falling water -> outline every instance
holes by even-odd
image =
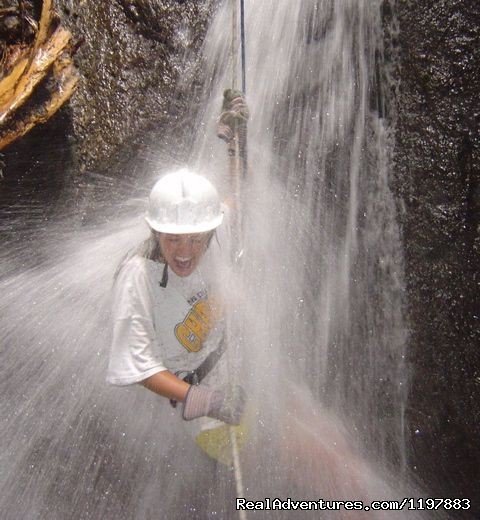
[[[391,137],[379,107],[378,67],[382,57],[380,0],[247,1],[247,88],[251,119],[249,123],[249,179],[242,197],[246,224],[245,253],[238,284],[223,296],[236,304],[235,320],[240,328],[243,367],[235,377],[241,379],[250,397],[250,435],[242,454],[246,498],[272,497],[377,499],[392,498],[390,479],[398,480],[405,464],[404,427],[405,386],[402,258],[394,203],[388,184]],[[194,516],[202,505],[222,518],[233,518],[233,473],[225,468],[212,469],[180,427],[176,411],[142,388],[110,389],[104,382],[109,337],[108,310],[112,274],[122,255],[148,233],[140,217],[144,206],[134,200],[121,218],[110,216],[102,226],[84,226],[80,231],[66,220],[48,225],[35,240],[2,252],[1,292],[2,382],[0,509],[5,519],[103,518],[134,519]],[[228,194],[226,150],[213,134],[224,88],[230,86],[230,5],[223,4],[211,26],[205,45],[206,97],[196,127],[197,139],[189,162],[216,180],[224,194]],[[198,494],[201,481],[210,485],[210,494]],[[168,167],[164,158],[158,169]]]
[[[395,205],[388,180],[392,142],[391,134],[382,117],[385,109],[378,80],[382,54],[381,1],[311,1],[305,2],[247,1],[247,98],[252,116],[249,125],[250,180],[244,204],[249,214],[248,243],[250,265],[244,275],[246,285],[264,287],[264,309],[256,296],[256,320],[269,323],[261,343],[254,346],[265,354],[252,352],[265,367],[271,357],[284,358],[296,373],[320,400],[353,423],[361,437],[372,440],[372,447],[383,460],[394,460],[399,467],[405,464],[404,429],[403,420],[406,392],[404,353],[406,330],[403,318],[403,278],[402,255]],[[211,95],[204,119],[217,114],[223,88],[232,84],[228,66],[218,67],[219,63],[229,63],[229,58],[231,6],[226,5],[213,24],[206,46],[207,70],[212,71]],[[210,163],[226,154],[212,138],[212,123],[199,141],[199,163]],[[229,71],[219,79],[213,74],[217,69]],[[226,171],[226,165],[217,165],[216,171]]]

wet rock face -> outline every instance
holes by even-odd
[[[4,155],[0,155],[0,176],[4,175],[0,188],[0,208],[12,204],[12,192],[15,200],[39,192],[38,199],[47,215],[56,204],[63,205],[68,190],[76,206],[94,207],[96,198],[89,192],[90,188],[111,198],[112,180],[101,191],[86,179],[85,172],[105,174],[111,179],[122,176],[129,178],[140,176],[139,168],[142,172],[156,167],[158,157],[163,157],[166,164],[185,160],[188,148],[185,127],[188,123],[187,113],[202,89],[202,80],[197,59],[210,16],[219,3],[215,0],[117,0],[102,2],[55,0],[54,4],[63,25],[71,30],[74,40],[79,47],[74,59],[81,77],[76,91],[70,101],[45,123],[38,126],[3,150]],[[36,19],[40,17],[41,0],[33,2]],[[155,135],[163,135],[160,144]]]
[[[105,169],[116,162],[115,156],[124,154],[140,141],[148,128],[160,129],[174,126],[188,105],[189,101],[191,82],[184,79],[194,70],[184,70],[189,56],[193,58],[201,45],[214,2],[191,0],[178,1],[142,0],[120,0],[109,2],[95,2],[60,0],[58,4],[63,18],[74,34],[83,41],[77,56],[78,67],[84,77],[71,103],[71,109],[80,169]]]
[[[399,0],[395,7],[400,29],[398,43],[400,67],[396,75],[400,86],[395,101],[397,120],[396,125],[395,190],[404,204],[403,222],[411,335],[410,360],[413,373],[409,417],[409,425],[413,449],[411,455],[412,466],[434,491],[449,495],[475,497],[480,474],[480,362],[480,307],[479,302],[480,266],[480,106],[478,100],[478,87],[480,83],[480,5],[476,2],[453,0],[422,0],[415,2]]]

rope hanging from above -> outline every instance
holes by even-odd
[[[246,93],[246,43],[245,20],[245,9],[244,0],[230,0],[232,1],[232,26],[231,49],[232,77],[232,89],[237,89],[237,80],[238,60],[237,56],[238,52],[238,1],[240,4],[240,44],[241,66],[241,88],[244,96]]]
[[[237,0],[232,0],[232,40],[231,49],[232,71],[232,88],[224,91],[222,109],[217,126],[217,136],[227,143],[229,160],[230,178],[233,198],[234,214],[232,221],[232,234],[236,248],[231,251],[233,260],[237,262],[243,257],[243,238],[244,234],[241,203],[242,197],[242,190],[247,170],[247,123],[249,116],[249,112],[245,99],[245,40],[244,17],[244,1],[240,0],[241,20],[242,91],[238,90],[236,84],[238,46],[237,45],[238,20],[237,11],[238,7]],[[230,447],[230,453],[234,472],[237,496],[245,496],[243,482],[242,470],[239,453],[239,439],[236,431],[232,426],[227,427],[229,441],[225,445]],[[232,341],[236,346],[235,356],[242,348],[241,341],[235,331],[235,325],[230,322],[226,324],[227,341]],[[234,345],[232,343],[226,352],[227,368],[231,384],[235,382],[233,373],[232,358]],[[239,510],[239,520],[247,520],[245,511]],[[217,448],[219,444],[218,437],[215,441]]]
[[[240,0],[240,21],[241,43],[241,51],[242,73],[242,90],[244,95],[246,95],[246,53],[245,30],[245,11],[244,0]]]

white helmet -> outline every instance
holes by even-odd
[[[155,184],[150,194],[147,214],[145,218],[150,227],[159,232],[174,234],[181,234],[200,233],[212,230],[220,225],[223,219],[219,197],[215,187],[205,178],[186,169],[182,169],[162,176]]]

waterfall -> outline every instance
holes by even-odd
[[[393,147],[391,131],[382,117],[384,110],[378,81],[382,50],[381,1],[335,0],[296,2],[246,1],[247,75],[247,99],[251,112],[249,127],[250,176],[245,204],[249,218],[247,246],[250,272],[245,274],[244,284],[256,287],[261,284],[265,300],[263,310],[256,295],[258,320],[270,323],[259,349],[265,356],[255,351],[250,354],[268,365],[270,357],[284,356],[316,397],[353,423],[363,438],[371,441],[371,448],[385,460],[394,460],[399,467],[405,464],[404,427],[403,419],[408,380],[404,358],[407,333],[404,317],[402,252],[395,203],[389,187],[389,166]],[[208,122],[196,145],[198,164],[225,182],[225,150],[214,139],[214,120],[218,113],[223,88],[231,85],[230,44],[231,6],[225,3],[210,29],[205,46],[205,68],[211,93],[200,119]]]

